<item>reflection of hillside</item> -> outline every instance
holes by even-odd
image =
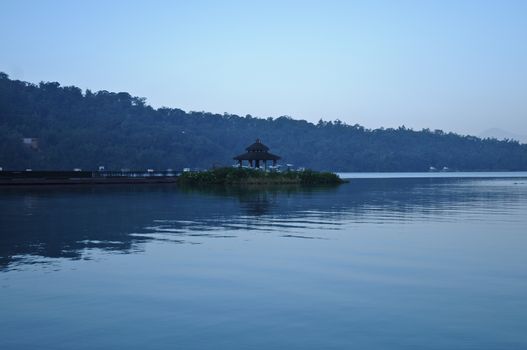
[[[129,252],[134,242],[129,239],[128,232],[141,223],[140,216],[134,215],[138,210],[134,204],[126,201],[123,193],[113,191],[106,193],[98,188],[87,188],[83,187],[66,189],[48,188],[39,188],[27,190],[7,189],[2,190],[2,198],[0,205],[2,212],[0,243],[0,250],[1,264],[4,266],[21,255],[34,255],[52,258],[65,257],[74,259],[81,258],[82,250],[97,247],[102,249],[123,252]]]
[[[278,187],[274,188],[213,188],[205,190],[185,190],[172,186],[124,186],[20,189],[0,189],[0,269],[8,266],[22,256],[34,255],[39,257],[80,259],[84,252],[94,248],[123,253],[135,252],[142,247],[142,242],[152,239],[185,242],[200,237],[234,237],[247,231],[274,231],[282,235],[307,235],[311,228],[322,230],[338,229],[347,222],[375,224],[395,221],[446,220],[462,212],[473,217],[491,212],[505,212],[527,198],[527,185],[520,180],[428,179],[372,179],[368,180],[354,180],[349,184],[331,188]]]

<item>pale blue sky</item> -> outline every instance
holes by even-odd
[[[221,113],[226,112],[263,117],[286,115],[311,121],[337,119],[370,127],[405,125],[419,129],[425,127],[475,134],[495,126],[520,134],[527,134],[527,1],[180,1],[47,1],[1,0],[0,5],[0,69],[14,78],[35,82],[50,80],[94,90],[127,91],[134,95],[146,97],[151,105]]]

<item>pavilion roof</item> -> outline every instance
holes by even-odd
[[[253,160],[271,160],[275,161],[281,159],[281,157],[268,152],[269,148],[259,141],[261,140],[256,138],[256,142],[246,148],[247,152],[239,155],[233,158],[234,159],[239,161],[244,160],[252,161]]]
[[[256,142],[246,148],[247,151],[250,152],[265,152],[269,151],[269,148],[267,146],[260,142],[260,139],[256,139]]]

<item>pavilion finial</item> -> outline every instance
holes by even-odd
[[[260,143],[260,139],[258,137],[256,140],[256,143]]]

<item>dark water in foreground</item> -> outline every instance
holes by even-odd
[[[0,190],[0,349],[407,349],[527,349],[527,178],[387,178],[383,179],[358,179],[337,188],[304,190],[296,188],[263,190],[191,192],[168,186],[115,186]]]

